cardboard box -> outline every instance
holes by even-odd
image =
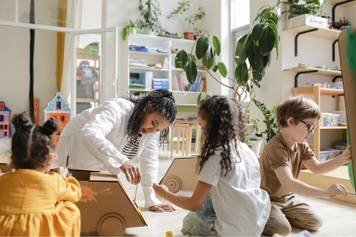
[[[96,172],[77,170],[70,170],[70,174],[79,180],[82,191],[82,199],[77,203],[76,203],[81,213],[81,235],[110,236],[120,236],[124,234],[127,227],[137,227],[148,226],[138,207],[129,197],[118,180],[117,176],[111,174],[107,172]]]
[[[198,157],[188,157],[186,158],[177,158],[173,160],[171,164],[166,173],[160,182],[160,184],[165,184],[171,192],[176,193],[179,191],[193,191],[198,183],[197,177],[198,177],[197,167]]]

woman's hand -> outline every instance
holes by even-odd
[[[131,161],[126,161],[120,168],[124,173],[128,182],[132,184],[138,184],[141,180],[141,174],[139,168],[134,165]]]

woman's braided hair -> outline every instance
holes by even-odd
[[[143,122],[146,115],[150,113],[156,112],[165,117],[171,125],[174,121],[176,116],[177,111],[174,98],[171,92],[167,90],[163,89],[159,89],[151,92],[148,95],[138,99],[130,99],[135,105],[132,113],[129,119],[127,128],[127,132],[130,137],[138,136],[140,128]],[[169,128],[165,128],[167,129],[162,130],[160,135],[161,141],[168,135]]]
[[[222,96],[213,96],[202,103],[199,109],[199,114],[203,119],[207,121],[206,126],[204,129],[204,137],[199,165],[199,169],[201,170],[205,162],[216,152],[221,150],[221,154],[222,158],[220,162],[222,175],[226,176],[228,172],[232,169],[231,150],[231,143],[233,140],[236,148],[238,141],[244,141],[245,137],[244,133],[245,131],[245,119],[241,105],[238,101]]]

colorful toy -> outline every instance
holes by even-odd
[[[11,110],[7,107],[6,106],[4,101],[0,101],[0,138],[6,137],[10,137],[11,135],[11,129],[10,122],[11,114]]]
[[[147,226],[147,224],[141,213],[140,209],[135,204],[129,197],[118,180],[117,176],[106,172],[95,172],[79,170],[69,170],[70,174],[79,180],[82,191],[82,198],[77,204],[81,213],[81,234],[86,236],[87,235],[104,236],[108,235],[113,236],[119,236],[123,235],[127,227],[140,227]]]
[[[69,121],[70,119],[70,110],[69,105],[63,97],[61,93],[57,92],[55,96],[48,104],[45,110],[44,111],[45,116],[44,120],[46,121],[50,118],[55,118],[58,126],[59,128],[58,132],[53,135],[53,138],[56,143],[59,141],[59,138],[62,130]]]
[[[171,164],[166,173],[160,182],[160,184],[165,184],[171,192],[176,193],[179,191],[193,191],[197,183],[197,167],[198,157],[189,157],[187,158],[177,158],[173,160]]]

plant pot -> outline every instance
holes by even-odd
[[[192,32],[184,32],[184,39],[193,40],[194,40],[194,33]]]
[[[142,33],[148,35],[153,35],[153,31],[151,29],[147,28],[143,29],[142,28]]]
[[[328,25],[327,18],[325,18],[308,14],[303,14],[289,19],[288,22],[287,26],[288,28],[292,28],[300,26],[307,25],[312,27],[321,28],[328,28]]]

